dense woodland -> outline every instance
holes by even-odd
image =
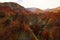
[[[8,2],[10,3],[0,3],[0,40],[60,40],[60,7],[46,11],[43,11],[43,10],[39,12],[32,12],[27,10],[23,7],[20,5],[19,5],[16,3]]]

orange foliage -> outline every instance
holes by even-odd
[[[55,11],[53,12],[52,10],[51,12],[44,12],[44,11],[39,11],[39,13],[36,13],[26,10],[23,7],[20,6],[21,8],[18,7],[19,11],[17,11],[17,9],[14,9],[13,7],[11,8],[11,5],[10,6],[7,6],[7,4],[4,4],[4,6],[0,5],[0,40],[60,40],[59,36],[60,37],[60,11],[56,12]],[[24,38],[20,38],[20,36]],[[22,34],[23,36],[21,36]],[[11,3],[14,4],[14,3]],[[42,12],[40,13],[40,12]],[[13,9],[12,8],[13,8]],[[38,12],[38,11],[37,12]],[[24,39],[25,38],[25,39]]]

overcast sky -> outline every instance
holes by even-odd
[[[21,5],[27,8],[28,7],[35,7],[45,10],[43,9],[51,8],[55,8],[60,6],[60,0],[0,0],[0,2],[16,2]]]

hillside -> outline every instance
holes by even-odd
[[[60,9],[58,8],[53,9],[53,11],[50,10],[46,11],[36,8],[25,8],[22,6],[16,3],[10,2],[6,2],[4,3],[0,3],[0,40],[60,40]],[[56,10],[59,12],[54,11]]]

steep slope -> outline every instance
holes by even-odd
[[[10,3],[0,3],[0,40],[31,40],[29,39],[33,40],[37,40],[36,36],[35,35],[31,30],[32,30],[27,23],[27,19],[31,12],[25,11],[27,10],[23,9],[25,8],[15,3],[14,3],[8,2]],[[28,15],[28,13],[29,13],[29,14]],[[26,33],[26,31],[27,31],[27,32]],[[21,33],[22,33],[22,34],[21,35]]]
[[[59,36],[60,38],[60,11],[56,12],[55,11],[53,12],[54,11],[50,12],[44,12],[44,11],[37,8],[27,8],[27,9],[23,7],[22,6],[17,4],[18,3],[6,2],[4,3],[0,3],[0,40],[60,40]],[[58,9],[60,10],[59,7]],[[54,10],[55,10],[55,9],[54,8]]]

